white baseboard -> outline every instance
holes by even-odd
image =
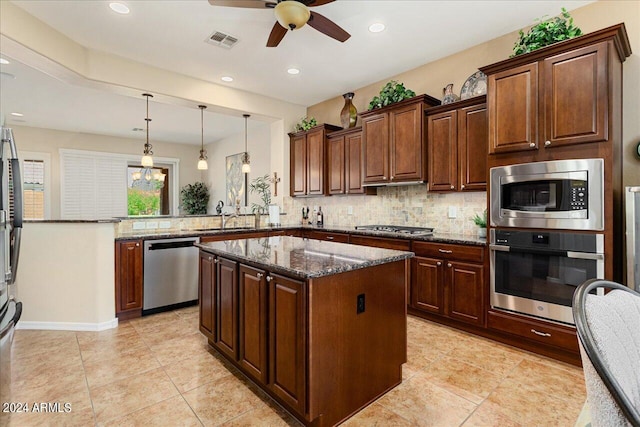
[[[113,319],[105,322],[97,323],[87,323],[65,322],[45,322],[23,321],[19,321],[15,329],[32,330],[52,330],[75,331],[101,331],[118,327],[118,318]]]

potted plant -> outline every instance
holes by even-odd
[[[265,175],[254,179],[250,184],[250,192],[259,194],[262,204],[252,203],[251,209],[255,216],[255,227],[259,229],[260,223],[260,215],[263,213],[267,213],[271,200],[271,192],[270,188],[271,182],[269,175],[265,173]]]
[[[563,7],[561,15],[548,20],[535,19],[539,22],[530,28],[526,35],[521,29],[519,32],[519,38],[514,45],[512,57],[522,54],[531,52],[538,49],[555,43],[573,38],[582,35],[581,29],[573,25],[573,19]]]
[[[195,182],[197,183],[187,185],[182,188],[180,194],[181,194],[182,206],[186,214],[194,215],[207,213],[207,207],[209,200],[209,190],[203,182]]]
[[[414,91],[405,88],[403,83],[392,80],[387,83],[382,89],[379,94],[370,101],[368,108],[369,111],[377,108],[381,108],[391,104],[399,102],[405,99],[407,99],[417,96]]]
[[[307,131],[313,127],[317,126],[318,125],[317,120],[313,117],[304,117],[300,122],[295,125],[295,130],[296,132],[301,131]]]
[[[481,216],[477,214],[476,213],[473,219],[474,223],[479,227],[478,232],[478,237],[481,238],[486,238],[487,216],[487,211],[486,208]]]

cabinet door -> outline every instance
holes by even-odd
[[[544,132],[543,139],[545,147],[551,148],[558,146],[608,140],[608,87],[607,42],[603,42],[544,59],[544,105],[542,110],[544,114]]]
[[[487,113],[486,104],[480,104],[458,110],[458,159],[459,189],[463,191],[486,191],[487,179],[487,159],[488,155],[487,142]]]
[[[448,316],[455,319],[469,323],[478,325],[482,325],[484,320],[484,281],[483,277],[484,271],[483,266],[479,264],[473,264],[450,261],[447,261],[446,276],[446,289],[445,293],[448,299],[446,304]]]
[[[238,348],[239,352],[239,363],[245,372],[260,382],[266,384],[267,378],[267,298],[266,275],[264,271],[240,264],[239,271],[239,340]]]
[[[388,181],[389,175],[389,117],[387,113],[381,113],[369,116],[363,120],[363,166],[364,170],[363,179],[363,183],[379,183]]]
[[[121,318],[130,317],[137,317],[141,316],[142,304],[143,280],[143,263],[142,240],[135,240],[133,241],[124,241],[116,242],[115,267],[116,287],[116,315]],[[123,313],[133,309],[136,313]]]
[[[428,179],[430,191],[452,191],[458,189],[457,176],[457,111],[450,111],[428,116],[427,130],[428,136],[428,149],[429,153],[428,160],[429,165],[428,170],[429,177]]]
[[[290,154],[291,158],[290,165],[290,192],[291,196],[296,196],[305,195],[307,190],[306,184],[307,156],[306,134],[301,136],[292,137],[290,145]]]
[[[199,257],[199,307],[200,311],[199,316],[199,329],[211,342],[215,341],[215,291],[216,278],[215,257],[208,253],[201,251]]]
[[[304,282],[294,280],[273,274],[269,276],[269,375],[268,384],[273,393],[300,413],[305,415],[306,363],[306,307],[304,291]]]
[[[238,304],[237,263],[223,258],[218,258],[217,267],[217,294],[216,321],[217,330],[215,343],[217,348],[236,360],[238,353],[238,316],[237,312]]]
[[[345,177],[346,193],[351,194],[359,194],[364,193],[364,189],[362,185],[362,132],[356,134],[345,136]]]
[[[392,181],[412,181],[425,179],[423,158],[424,146],[422,127],[424,114],[422,102],[420,103],[389,111],[390,133],[390,143],[389,147],[390,155],[390,169]]]
[[[489,120],[489,153],[492,154],[535,149],[537,145],[538,114],[537,110],[538,100],[538,62],[506,70],[488,76],[488,82],[487,100]]]
[[[307,135],[307,195],[322,195],[325,193],[324,184],[324,171],[325,163],[324,159],[325,155],[324,130],[320,129],[320,130],[309,132]]]
[[[328,148],[327,152],[328,162],[328,190],[329,194],[345,194],[345,135],[328,139]]]
[[[443,269],[443,261],[440,259],[436,259],[420,257],[414,257],[411,262],[412,267],[411,278],[411,304],[414,308],[434,313],[440,314],[444,314],[443,297],[442,275]]]

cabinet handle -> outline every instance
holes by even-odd
[[[136,243],[135,246],[138,247],[141,245],[138,243]]]
[[[531,329],[531,332],[539,336],[546,337],[551,337],[551,334],[549,333],[536,331],[535,329]]]
[[[263,277],[263,273],[257,273],[256,276],[259,280],[261,278]]]
[[[439,261],[435,264],[438,266],[441,266],[442,264],[443,263]]]
[[[439,249],[440,254],[441,253],[445,253],[449,254],[453,252],[452,250]]]
[[[326,236],[326,239],[329,240],[334,240],[334,236]]]
[[[551,142],[547,140],[548,141],[545,141],[544,145],[547,146],[551,145]]]
[[[453,266],[451,265],[453,264],[449,263],[448,262],[447,267],[451,268]]]
[[[450,187],[452,190],[456,188],[455,187],[454,185],[450,185],[452,186]]]
[[[532,143],[529,144],[530,149],[531,148],[535,148],[536,146],[536,144],[532,142]]]
[[[388,178],[385,176],[383,176],[382,179],[385,180]]]
[[[270,282],[272,278],[270,277],[272,276],[266,276],[266,281],[269,282]]]
[[[461,186],[461,189],[464,189],[465,187],[465,186],[463,183]]]
[[[208,257],[208,261],[212,261],[212,257]]]
[[[214,259],[214,263],[218,263],[218,259],[216,259],[218,258]]]

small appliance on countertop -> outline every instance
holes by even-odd
[[[433,233],[434,228],[422,227],[396,226],[394,225],[366,225],[362,226],[356,226],[355,229],[358,230],[364,230],[377,231],[407,235],[421,235],[421,236],[434,234]]]

